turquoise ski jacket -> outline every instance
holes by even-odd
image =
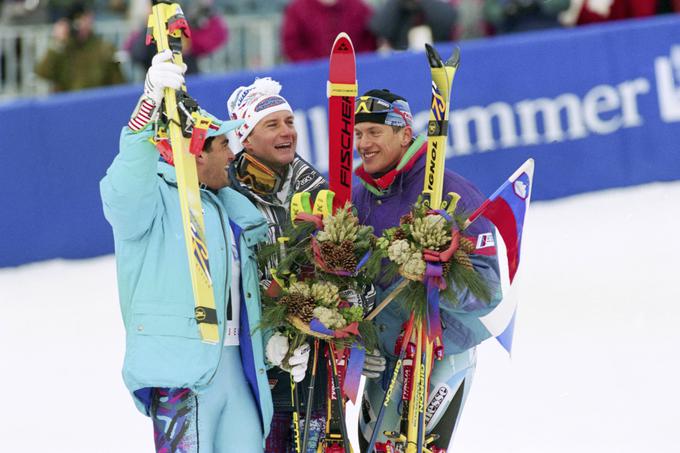
[[[147,415],[151,387],[200,389],[210,383],[220,361],[225,320],[231,282],[229,267],[231,260],[230,236],[232,231],[239,246],[241,267],[240,346],[242,366],[255,401],[259,406],[264,438],[268,435],[273,409],[264,360],[264,343],[261,329],[257,329],[261,315],[259,281],[255,252],[256,245],[266,239],[267,225],[259,212],[244,196],[226,187],[215,194],[201,189],[210,268],[220,331],[220,342],[216,345],[202,343],[194,316],[194,301],[186,250],[174,167],[159,161],[157,151],[149,139],[152,135],[150,128],[136,133],[124,126],[120,139],[120,150],[100,184],[104,215],[113,228],[116,258],[120,305],[126,332],[126,349],[123,371],[124,380],[139,409]]]

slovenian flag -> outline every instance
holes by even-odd
[[[534,167],[534,159],[528,159],[515,173],[470,216],[468,223],[472,222],[480,216],[484,216],[495,225],[505,245],[507,258],[507,274],[511,285],[519,268],[522,236],[524,221],[530,202]],[[516,302],[506,293],[502,302],[488,315],[480,319],[490,332],[494,335],[507,351],[511,352],[516,306]]]

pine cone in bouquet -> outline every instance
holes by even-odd
[[[397,228],[394,233],[394,239],[397,240],[403,240],[408,238],[407,233],[401,228]]]
[[[320,249],[322,258],[330,269],[342,269],[351,271],[355,269],[358,263],[355,254],[353,241],[344,241],[340,244],[336,244],[331,242],[324,242],[320,243]]]
[[[315,306],[314,299],[310,296],[299,293],[295,293],[293,292],[281,297],[280,303],[286,305],[288,314],[300,318],[303,322],[308,323],[311,321],[314,315],[314,310]]]
[[[474,252],[476,247],[473,242],[469,239],[465,237],[461,236],[459,240],[459,248],[455,252],[453,256],[449,262],[445,263],[444,270],[445,276],[450,269],[452,262],[465,267],[468,269],[472,269],[474,268],[473,264],[469,255]]]
[[[401,216],[400,219],[400,225],[408,224],[412,224],[414,219],[414,217],[412,213],[410,212],[406,214]]]
[[[459,242],[459,249],[463,251],[467,254],[472,254],[476,249],[476,247],[472,240],[468,239],[467,237],[461,236]]]

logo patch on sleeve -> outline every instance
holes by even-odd
[[[496,246],[495,245],[493,234],[490,232],[486,233],[485,233],[478,235],[477,240],[476,249],[482,249],[492,247]]]

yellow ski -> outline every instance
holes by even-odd
[[[428,138],[428,148],[427,152],[425,177],[423,189],[424,202],[434,209],[439,209],[442,203],[446,147],[446,138],[448,131],[448,125],[451,85],[460,61],[460,53],[458,48],[455,49],[453,55],[447,62],[443,63],[440,57],[434,48],[426,44],[426,49],[432,77],[432,100],[427,132]]]
[[[449,201],[443,201],[443,192],[446,146],[452,82],[460,62],[460,51],[456,47],[449,61],[443,62],[434,47],[426,44],[426,50],[432,78],[432,97],[428,128],[428,144],[423,192],[423,202],[431,209],[446,209],[450,205],[454,211],[459,198],[457,194],[449,194]],[[433,345],[425,333],[426,329],[425,320],[421,318],[416,324],[416,354],[414,362],[412,403],[409,407],[407,441],[406,453],[420,453],[428,451],[424,411],[429,391],[430,374],[433,366]]]
[[[208,254],[195,159],[189,152],[189,139],[184,137],[180,123],[176,94],[174,90],[166,87],[164,95],[165,110],[168,120],[168,132],[172,148],[173,159],[176,170],[180,205],[184,227],[184,233],[195,304],[195,316],[203,343],[217,344],[219,340],[218,322],[209,265]],[[190,36],[189,27],[179,3],[159,2],[153,5],[148,21],[147,46],[153,39],[159,52],[168,49],[172,50],[174,63],[182,66],[182,35]]]

